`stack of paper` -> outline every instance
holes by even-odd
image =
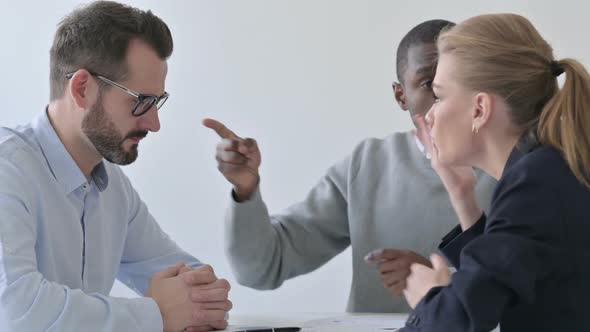
[[[362,316],[343,316],[324,319],[312,320],[303,323],[303,327],[302,332],[395,332],[405,325],[405,319],[396,316],[388,317],[385,315],[364,315]]]

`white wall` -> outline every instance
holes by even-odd
[[[203,117],[214,117],[223,121],[241,135],[257,137],[263,154],[262,190],[271,211],[277,211],[302,198],[330,165],[350,152],[355,144],[365,137],[382,137],[393,131],[407,130],[412,126],[406,113],[401,112],[393,101],[390,84],[395,76],[393,56],[398,41],[414,25],[426,19],[443,18],[458,21],[477,14],[489,12],[515,12],[528,16],[554,47],[558,56],[572,56],[590,65],[590,47],[586,25],[590,6],[581,1],[463,1],[323,0],[259,0],[247,1],[210,0],[206,1],[128,1],[134,5],[151,9],[168,23],[175,38],[175,52],[170,60],[167,87],[172,96],[161,113],[162,130],[142,143],[139,161],[125,170],[161,225],[184,248],[203,260],[212,263],[220,276],[227,277],[234,286],[231,295],[236,312],[316,311],[335,312],[344,311],[351,275],[349,250],[314,273],[290,281],[277,291],[259,292],[237,285],[224,256],[222,240],[223,217],[230,187],[217,172],[213,156],[217,137],[199,124]],[[43,109],[48,100],[48,53],[56,23],[80,1],[59,0],[43,2],[0,2],[0,30],[2,34],[0,90],[1,98],[0,125],[8,125],[26,122]],[[112,291],[115,296],[134,296],[118,283]]]

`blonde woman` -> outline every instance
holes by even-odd
[[[590,296],[590,97],[590,75],[580,63],[571,59],[556,60],[550,46],[526,18],[512,14],[497,14],[473,17],[442,34],[437,43],[440,56],[433,86],[437,101],[424,119],[418,119],[422,125],[421,138],[431,150],[432,163],[446,186],[460,223],[442,242],[440,249],[458,271],[450,277],[444,259],[432,256],[433,268],[413,264],[405,292],[406,299],[414,309],[403,331],[490,331],[500,324],[501,331],[590,331],[590,306],[586,301]],[[472,167],[478,168],[498,179],[488,217],[483,214],[474,199]],[[557,77],[565,73],[564,85],[559,89]]]

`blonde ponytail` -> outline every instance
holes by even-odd
[[[565,81],[562,88],[557,91],[544,107],[541,113],[538,126],[537,136],[541,144],[552,146],[561,150],[570,168],[578,180],[586,186],[590,187],[589,173],[590,169],[590,76],[586,69],[577,61],[570,58],[555,62],[565,73]]]

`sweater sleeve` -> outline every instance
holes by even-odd
[[[258,190],[249,201],[238,203],[232,197],[226,218],[226,250],[235,275],[240,284],[259,289],[271,289],[279,287],[285,280],[314,270],[342,251],[350,245],[347,206],[347,193],[350,157],[332,167],[310,192],[303,201],[292,206],[282,213],[271,216]]]

